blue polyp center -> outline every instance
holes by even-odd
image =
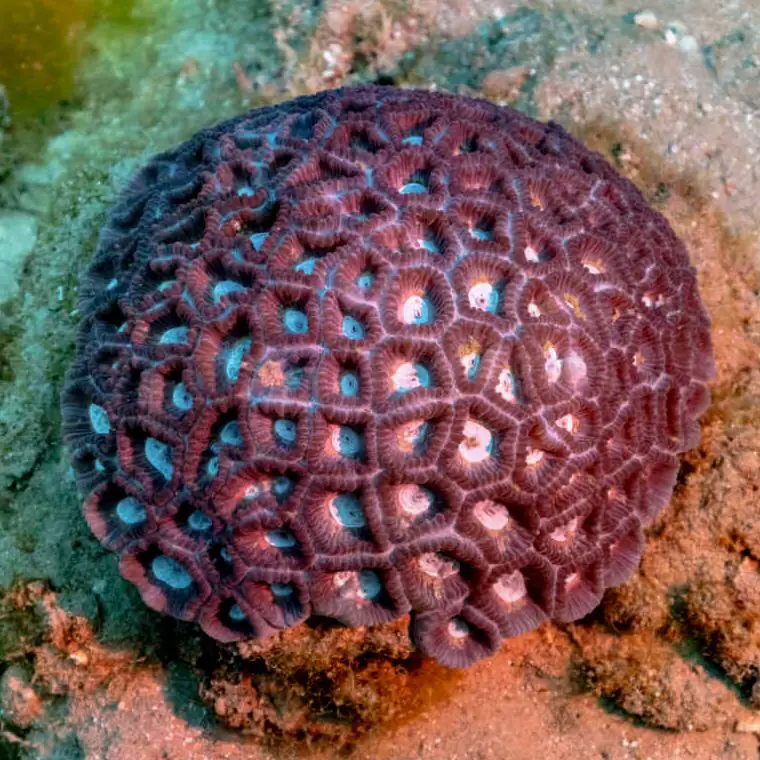
[[[294,266],[295,271],[308,275],[312,275],[314,273],[318,259],[317,257],[309,257],[305,258]]]
[[[153,468],[158,471],[165,481],[171,481],[173,472],[173,465],[171,459],[172,452],[168,445],[151,437],[145,439],[144,450],[146,458]]]
[[[375,599],[381,594],[383,587],[379,576],[374,571],[368,570],[364,570],[359,572],[359,584],[360,594],[363,598],[371,600]]]
[[[272,485],[272,492],[277,500],[280,502],[289,496],[295,489],[295,483],[288,477],[283,475],[275,478]]]
[[[289,446],[295,443],[297,439],[297,425],[293,420],[287,419],[277,419],[273,425],[274,433],[280,444],[287,446]]]
[[[426,366],[420,363],[415,363],[413,366],[417,376],[418,383],[420,388],[427,389],[431,387],[432,381],[430,372]]]
[[[180,563],[173,559],[164,555],[160,555],[153,559],[151,565],[151,569],[154,576],[160,581],[175,590],[184,590],[188,588],[192,585],[193,580],[190,574]]]
[[[480,226],[474,226],[471,230],[471,234],[475,239],[483,241],[493,240],[493,230],[486,227]]]
[[[419,241],[422,248],[429,252],[434,253],[440,253],[440,247],[436,241],[435,237],[428,235],[426,235]]]
[[[214,302],[218,304],[224,296],[238,292],[245,292],[246,288],[241,283],[230,280],[223,280],[225,281],[220,281],[213,287],[212,295]]]
[[[367,522],[358,496],[353,493],[343,493],[335,496],[332,503],[333,508],[332,512],[335,519],[340,525],[346,528],[358,529],[366,526]]]
[[[346,314],[343,318],[342,327],[342,332],[343,336],[351,340],[360,340],[366,337],[367,333],[365,326],[359,320],[354,317]]]
[[[360,386],[358,373],[352,371],[345,371],[340,375],[339,383],[340,391],[343,396],[350,397],[355,397],[358,395]]]
[[[295,547],[297,545],[297,541],[294,535],[289,531],[281,529],[269,531],[265,534],[265,540],[272,546],[279,549],[286,549]]]
[[[184,383],[180,382],[175,387],[172,393],[172,402],[175,407],[185,412],[193,407],[193,399],[191,394]]]
[[[273,596],[281,599],[288,597],[292,595],[294,591],[294,587],[289,583],[272,583],[270,586]]]
[[[131,496],[120,499],[116,506],[116,513],[119,519],[124,523],[128,525],[137,525],[143,522],[146,518],[147,514],[145,508],[138,500]]]
[[[412,145],[423,145],[423,136],[417,135],[410,135],[402,139],[402,143]]]
[[[262,247],[269,235],[269,233],[265,232],[255,233],[250,235],[250,240],[254,250],[258,252]]]
[[[230,608],[228,614],[230,620],[235,623],[241,623],[246,621],[247,619],[244,613],[238,604],[233,604]]]
[[[301,386],[305,373],[304,367],[291,367],[286,370],[285,375],[285,385],[291,389],[296,389]]]
[[[91,403],[88,408],[90,423],[95,433],[102,435],[108,434],[110,431],[110,422],[106,410],[97,404]]]
[[[374,282],[375,277],[373,271],[365,270],[358,275],[356,279],[356,283],[359,288],[363,290],[369,290],[372,286]]]
[[[430,428],[430,423],[426,421],[419,425],[415,430],[410,442],[416,447],[423,445],[426,442]]]
[[[400,188],[399,192],[402,194],[413,194],[426,193],[428,189],[425,185],[419,182],[413,181],[405,184]]]
[[[340,454],[348,458],[358,458],[363,454],[364,448],[364,444],[362,435],[350,427],[342,426],[339,431],[337,441],[337,448]]]
[[[185,343],[187,339],[189,328],[183,325],[171,328],[165,331],[161,336],[158,342],[163,345],[171,345]]]
[[[200,532],[207,532],[212,526],[212,520],[205,514],[199,511],[195,511],[188,517],[188,525],[192,530]]]
[[[252,343],[251,338],[243,338],[230,347],[227,353],[227,358],[225,366],[225,374],[230,382],[237,382],[244,357],[251,347]]]
[[[220,433],[220,439],[223,444],[234,446],[242,446],[244,442],[239,424],[236,420],[233,420],[225,424]]]
[[[306,313],[296,308],[290,307],[284,310],[282,321],[285,332],[291,334],[304,334],[308,332],[309,328],[309,322]]]
[[[207,466],[207,474],[211,477],[216,477],[219,471],[219,460],[218,456],[212,456],[209,460]]]
[[[482,359],[480,355],[477,355],[472,358],[471,363],[467,370],[466,375],[469,380],[474,380],[476,376],[480,366]]]

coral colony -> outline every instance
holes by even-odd
[[[413,638],[423,652],[450,666],[466,666],[498,650],[501,639],[528,631],[548,619],[575,621],[597,606],[604,590],[629,578],[642,553],[642,528],[670,501],[681,453],[696,445],[714,367],[707,318],[684,246],[633,186],[554,124],[540,124],[513,110],[446,94],[360,86],[260,109],[203,132],[141,170],[110,214],[94,262],[82,281],[78,354],[62,395],[64,434],[79,486],[87,493],[83,514],[101,544],[120,554],[120,569],[150,607],[199,625],[221,642],[265,636],[320,614],[352,626],[380,624],[410,613]]]

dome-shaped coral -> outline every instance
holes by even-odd
[[[138,174],[112,212],[81,290],[82,323],[76,359],[61,396],[65,436],[79,485],[87,494],[83,512],[98,540],[121,555],[120,569],[153,608],[199,624],[220,641],[267,635],[319,613],[353,625],[377,624],[411,613],[414,637],[424,651],[448,665],[463,666],[494,652],[502,639],[528,630],[548,619],[575,620],[596,607],[605,588],[622,582],[636,569],[642,549],[642,527],[667,504],[675,484],[679,454],[696,444],[713,368],[709,324],[683,244],[634,187],[554,124],[544,125],[488,103],[443,94],[365,87],[325,93],[253,112],[206,131],[153,161]]]

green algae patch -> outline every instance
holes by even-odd
[[[36,116],[50,107],[73,96],[77,65],[86,48],[85,41],[87,32],[94,23],[107,22],[127,26],[135,23],[132,19],[133,0],[68,0],[62,3],[58,0],[0,0],[0,15],[3,19],[3,44],[0,50],[0,82],[6,87],[15,119],[22,120]]]

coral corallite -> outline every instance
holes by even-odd
[[[421,650],[450,666],[465,666],[496,651],[502,638],[518,635],[549,619],[572,621],[594,609],[606,588],[624,582],[638,566],[643,528],[670,500],[679,467],[678,454],[698,444],[698,418],[710,402],[706,383],[714,373],[709,324],[684,246],[633,186],[553,123],[545,125],[489,103],[438,93],[363,87],[328,92],[252,112],[201,133],[140,171],[112,211],[80,291],[81,325],[75,362],[62,393],[63,426],[89,525],[103,545],[120,554],[120,570],[153,609],[199,624],[210,636],[223,641],[262,636],[320,614],[352,626],[378,624],[410,613],[413,636]]]

